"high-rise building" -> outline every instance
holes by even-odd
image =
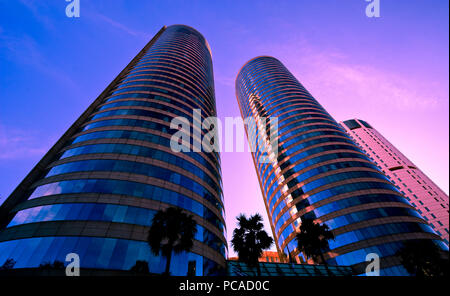
[[[407,200],[411,203],[429,224],[444,240],[448,246],[449,240],[449,196],[442,190],[429,178],[412,162],[383,136],[383,135],[365,121],[358,119],[352,119],[340,123],[352,138],[367,154],[383,172],[396,186],[405,196]]]
[[[281,62],[272,57],[263,56],[252,59],[243,66],[236,79],[236,93],[242,116],[244,119],[252,118],[256,125],[246,125],[249,141],[256,149],[252,153],[264,200],[276,244],[279,252],[305,261],[304,255],[298,253],[295,236],[302,219],[307,218],[328,225],[335,235],[335,240],[329,240],[330,248],[325,253],[325,259],[329,265],[350,265],[359,273],[364,273],[366,266],[366,256],[371,253],[375,253],[380,257],[381,275],[404,275],[408,274],[395,254],[410,240],[431,240],[443,250],[448,250],[447,246],[415,209],[369,158],[352,140],[345,131],[295,78]],[[277,121],[278,133],[274,137],[272,124]]]
[[[194,271],[196,275],[215,275],[226,268],[226,248],[223,201],[219,155],[214,152],[173,152],[170,143],[171,137],[177,130],[170,128],[171,119],[182,116],[193,122],[193,109],[200,109],[203,117],[216,116],[213,72],[210,47],[204,37],[194,29],[183,25],[173,25],[161,29],[156,35],[75,122],[25,178],[0,208],[0,266],[10,258],[15,262],[14,268],[35,268],[45,263],[64,262],[68,253],[79,254],[81,268],[103,271],[128,271],[139,261],[147,261],[151,274],[164,272],[165,258],[153,255],[147,243],[147,233],[155,212],[173,206],[181,208],[193,216],[197,224],[197,232],[192,252],[173,255],[170,271],[172,275],[185,275]],[[201,140],[192,135],[190,145]]]

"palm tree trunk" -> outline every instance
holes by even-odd
[[[259,261],[257,264],[257,272],[259,278],[261,275],[261,271]]]
[[[172,249],[170,249],[170,251],[167,256],[166,265],[164,275],[169,276],[170,274],[170,267],[172,256]]]
[[[324,256],[322,252],[320,252],[321,259],[323,264],[324,264],[326,269],[329,276],[333,276],[333,275],[329,269],[328,265],[325,260]]]

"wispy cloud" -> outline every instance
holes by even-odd
[[[42,140],[36,132],[32,131],[26,131],[0,125],[0,160],[6,160],[21,159],[43,155],[45,154],[49,147],[49,145],[43,144]]]
[[[70,76],[60,69],[52,64],[48,58],[44,55],[40,49],[40,47],[33,38],[27,35],[17,36],[12,36],[5,34],[0,34],[0,48],[3,47],[7,49],[6,57],[20,64],[33,67],[39,72],[63,83],[72,89],[78,89],[77,85]]]
[[[235,83],[235,78],[230,76],[231,77],[221,75],[219,74],[220,75],[215,75],[215,82],[226,86],[229,87],[233,87],[234,89]]]
[[[343,56],[339,57],[331,55],[319,54],[312,59],[313,63],[312,67],[316,67],[317,71],[314,76],[307,74],[309,80],[318,85],[328,85],[328,92],[333,92],[337,98],[341,98],[347,101],[350,95],[353,99],[358,99],[366,104],[379,106],[387,104],[390,108],[401,109],[436,108],[439,103],[439,94],[427,92],[424,83],[410,80],[399,75],[367,64],[360,64],[356,65],[348,62],[347,57]]]
[[[112,19],[111,18],[101,14],[97,14],[98,19],[105,22],[113,27],[123,31],[128,34],[134,36],[144,37],[148,37],[149,35],[143,32],[138,31],[130,28],[123,24]]]
[[[341,102],[348,105],[349,101],[358,101],[358,104],[378,107],[383,106],[392,109],[404,110],[421,109],[433,109],[438,108],[441,102],[445,101],[445,86],[436,87],[435,82],[426,79],[418,81],[384,69],[373,64],[367,63],[356,64],[344,53],[337,50],[316,48],[304,39],[298,38],[282,44],[268,46],[260,45],[262,52],[273,52],[289,60],[289,69],[305,86],[309,90],[323,101],[331,97],[334,103]]]
[[[82,16],[106,25],[113,28],[121,31],[129,35],[141,38],[148,39],[152,36],[150,34],[132,28],[104,14],[97,12],[94,6],[94,3],[87,2],[83,3]],[[50,12],[51,7],[45,1],[21,0],[20,1],[32,14],[35,19],[39,22],[44,25],[44,27],[50,30],[54,30],[56,28],[54,22],[48,15],[51,15]],[[61,14],[65,14],[64,10],[61,10]],[[65,6],[61,6],[62,8]]]
[[[33,15],[36,20],[43,24],[46,28],[50,30],[54,30],[55,26],[53,22],[49,16],[48,18],[48,7],[46,1],[21,0],[20,0],[20,4],[21,2]]]
[[[92,9],[88,10],[84,15],[89,18],[89,19],[103,24],[108,26],[109,27],[116,29],[125,33],[132,36],[147,40],[153,37],[149,34],[132,28],[118,21],[113,19],[110,17],[98,12],[96,12]]]

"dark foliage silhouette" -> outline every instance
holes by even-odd
[[[265,232],[261,215],[256,214],[247,219],[247,218],[244,214],[240,214],[237,218],[239,227],[234,230],[231,243],[234,250],[238,255],[240,261],[244,262],[250,267],[256,267],[259,276],[261,272],[258,259],[262,256],[263,251],[270,248],[273,243],[273,239]]]
[[[434,243],[428,240],[412,240],[406,242],[404,247],[398,251],[396,255],[400,258],[402,264],[409,273],[418,277],[441,276],[448,276],[448,253],[446,254],[440,251]]]
[[[322,225],[315,223],[313,219],[303,219],[300,227],[300,231],[296,234],[297,246],[298,250],[304,254],[308,259],[310,258],[317,262],[319,258],[321,263],[325,265],[326,268],[329,275],[333,275],[332,274],[329,269],[326,261],[323,254],[324,250],[329,248],[328,240],[334,240],[334,234],[330,231],[328,226],[325,224]]]
[[[148,233],[148,243],[154,255],[159,255],[160,254],[167,259],[164,275],[170,275],[170,266],[173,253],[177,254],[183,252],[188,252],[192,249],[195,235],[197,231],[196,223],[192,215],[184,213],[180,208],[171,207],[164,210],[158,211],[153,218],[151,226]]]
[[[148,263],[147,261],[138,260],[133,267],[131,267],[130,271],[135,274],[144,275],[148,275],[150,274],[149,270]]]
[[[8,270],[13,269],[16,263],[16,261],[12,258],[10,258],[6,260],[2,266],[0,266],[0,270]]]
[[[57,260],[53,262],[54,263],[48,262],[40,264],[39,269],[64,269],[65,267],[64,263],[60,261]]]

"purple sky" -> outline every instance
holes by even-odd
[[[338,121],[356,117],[367,120],[407,156],[447,193],[449,189],[449,67],[449,30],[448,1],[432,0],[381,0],[381,18],[366,18],[364,0],[220,1],[201,1],[81,0],[81,18],[72,20],[65,16],[66,1],[62,0],[35,1],[15,0],[0,0],[0,202],[5,199],[43,155],[131,59],[163,25],[184,24],[194,27],[206,37],[212,48],[216,87],[217,108],[220,117],[240,115],[234,92],[234,79],[245,62],[258,55],[271,55],[281,60],[314,96]],[[248,153],[222,153],[223,177],[229,238],[235,226],[235,217],[241,212],[249,214],[261,212],[267,221],[259,187],[251,157]]]

